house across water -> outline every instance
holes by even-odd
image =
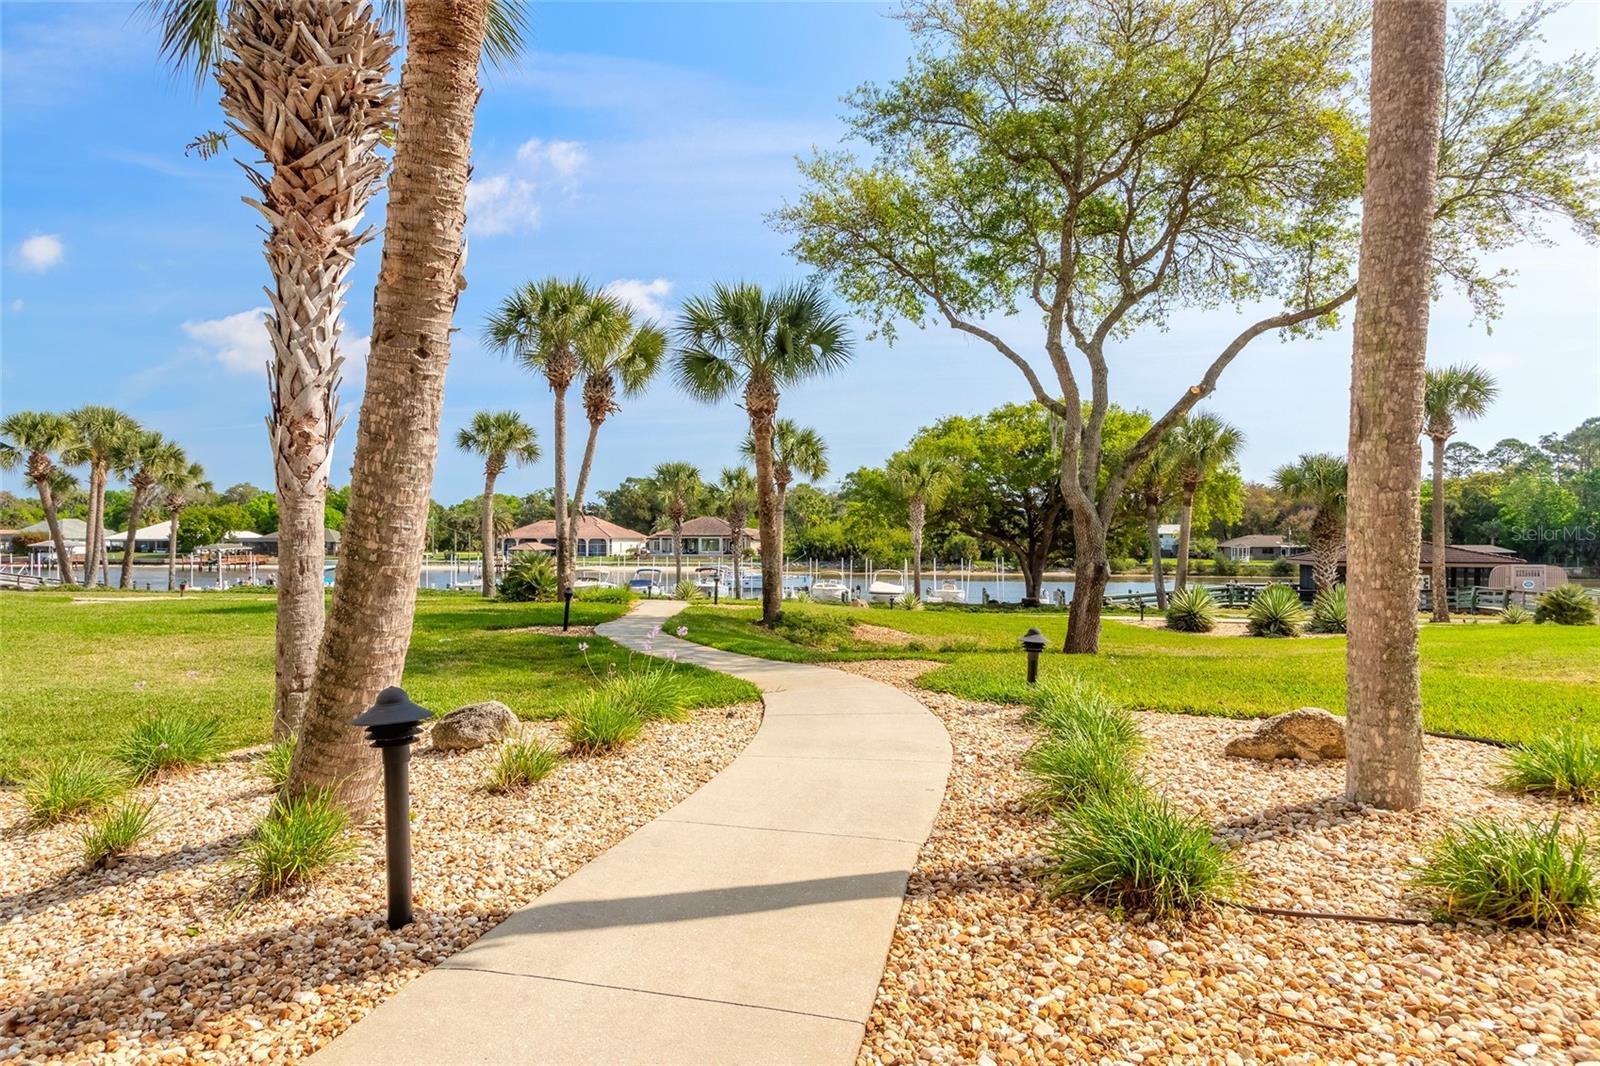
[[[1447,587],[1452,590],[1490,587],[1492,574],[1497,567],[1527,562],[1509,549],[1491,545],[1448,545],[1445,550]],[[1309,551],[1288,556],[1288,560],[1299,567],[1298,585],[1303,595],[1310,595],[1315,589],[1313,570],[1314,557]],[[1433,546],[1425,541],[1421,546],[1418,568],[1421,588],[1427,590],[1431,582]],[[1338,554],[1338,583],[1346,582],[1346,550],[1342,545]]]

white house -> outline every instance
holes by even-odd
[[[645,534],[623,527],[604,519],[585,515],[580,520],[574,550],[576,556],[588,558],[626,555],[637,551],[643,547],[647,539]],[[531,523],[510,531],[501,541],[501,549],[504,553],[532,550],[554,550],[557,543],[556,523],[552,518]]]
[[[171,533],[171,524],[169,519],[153,525],[141,528],[135,531],[135,552],[154,553],[167,552]],[[126,531],[108,535],[107,540],[108,549],[122,551],[126,538]]]
[[[687,520],[683,525],[683,556],[732,556],[732,527],[726,520],[713,516],[702,516]],[[670,526],[649,535],[648,552],[657,555],[674,555],[674,532]],[[757,529],[746,527],[743,538],[743,546],[759,552],[759,538]]]

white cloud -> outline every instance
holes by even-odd
[[[589,158],[583,146],[577,142],[534,138],[524,142],[515,152],[515,166],[510,170],[472,179],[468,188],[468,220],[471,231],[482,236],[535,229],[542,217],[541,194],[551,186],[569,194],[576,191],[579,173]]]
[[[183,322],[182,328],[186,334],[207,347],[212,358],[232,372],[263,375],[273,356],[271,343],[264,323],[268,308],[257,307],[218,319]]]
[[[64,256],[64,245],[59,235],[39,234],[23,240],[18,250],[24,269],[34,272],[45,272],[59,263]]]
[[[24,301],[20,298],[11,300],[8,306],[9,311],[14,314],[22,312],[25,306]]]
[[[604,286],[604,291],[625,303],[638,314],[662,324],[666,318],[665,300],[673,288],[673,283],[661,277],[650,281],[639,279],[617,279]]]

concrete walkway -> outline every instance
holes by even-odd
[[[952,751],[942,724],[917,701],[887,685],[827,668],[758,660],[658,635],[653,651],[750,680],[762,689],[767,713],[747,750],[696,793],[592,861],[474,943],[406,987],[311,1060],[317,1064],[478,1063],[852,1063],[863,1035],[910,871],[933,822],[944,791]],[[600,634],[635,649],[682,603],[645,600],[632,614],[598,628]]]

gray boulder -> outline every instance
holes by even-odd
[[[431,744],[436,750],[447,751],[471,750],[502,741],[516,728],[517,718],[510,708],[498,701],[492,700],[464,706],[446,714],[435,723],[431,732]]]
[[[1225,748],[1225,755],[1267,761],[1285,758],[1312,760],[1346,758],[1346,747],[1343,723],[1340,718],[1320,708],[1304,707],[1267,719],[1254,733],[1231,740]]]

